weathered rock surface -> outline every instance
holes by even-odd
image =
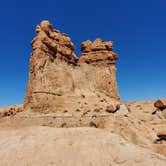
[[[166,166],[166,158],[160,155],[153,153],[148,150],[134,145],[127,142],[119,136],[103,130],[91,128],[71,128],[67,129],[33,126],[34,127],[25,128],[14,130],[0,130],[0,145],[1,149],[0,154],[0,165],[3,166],[55,166],[89,166],[93,165],[98,166],[161,166]]]
[[[110,112],[114,112],[116,110],[119,103],[119,95],[116,80],[116,71],[115,62],[117,59],[117,55],[112,52],[112,42],[104,42],[100,39],[96,39],[93,43],[89,41],[82,44],[82,51],[83,53],[79,60],[74,53],[74,45],[71,41],[68,35],[64,34],[57,30],[53,29],[51,24],[47,21],[42,21],[40,25],[41,26],[37,26],[36,31],[37,35],[32,42],[32,46],[33,50],[30,60],[30,68],[28,85],[25,99],[24,106],[25,110],[30,110],[43,113],[63,111],[68,112],[74,112],[77,110],[86,111],[90,111],[102,108],[104,112],[110,106],[113,110]]]
[[[86,41],[82,43],[81,47],[82,53],[80,59],[79,57],[79,62],[82,63],[82,62],[99,66],[99,65],[103,66],[107,65],[110,66],[111,64],[115,64],[115,62],[118,58],[117,53],[116,55],[113,51],[113,43],[111,42],[107,42],[103,41],[99,38],[92,42],[89,40]]]
[[[14,116],[11,116],[0,119],[0,129],[6,129],[6,130],[18,128],[37,126],[48,126],[57,128],[66,128],[73,127],[71,128],[80,127],[89,127],[89,126],[102,129],[108,131],[108,133],[112,132],[117,134],[124,138],[128,142],[146,148],[150,150],[161,154],[166,155],[166,140],[161,140],[157,137],[157,133],[166,129],[166,118],[158,113],[163,113],[163,111],[159,111],[155,114],[151,113],[156,109],[154,106],[154,101],[139,101],[124,103],[118,106],[118,110],[114,113],[110,113],[103,109],[102,108],[103,98],[98,104],[99,107],[101,103],[100,109],[97,108],[92,111],[89,110],[85,111],[77,110],[74,112],[51,112],[45,115],[38,112],[32,111],[24,111],[19,113]],[[84,104],[84,98],[82,98],[82,104]]]
[[[9,116],[13,116],[17,114],[18,113],[22,112],[23,110],[23,105],[21,104],[19,105],[13,105],[5,107],[0,107],[0,118],[1,118]]]

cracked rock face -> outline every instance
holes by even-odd
[[[77,110],[86,111],[102,108],[103,112],[109,107],[113,108],[112,112],[116,110],[119,103],[119,95],[116,80],[116,70],[115,61],[119,58],[112,50],[112,42],[105,42],[100,39],[96,39],[94,42],[88,41],[84,42],[81,47],[82,53],[79,59],[74,53],[75,48],[68,35],[62,33],[58,30],[54,30],[51,24],[47,21],[42,21],[41,24],[36,27],[36,31],[37,35],[32,42],[32,47],[33,51],[30,60],[30,65],[29,78],[27,90],[24,105],[24,109],[34,111],[45,113],[52,112],[61,112],[65,111],[72,112]]]

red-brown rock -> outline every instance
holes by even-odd
[[[166,107],[166,99],[161,99],[157,100],[154,104],[154,106],[160,109],[165,109]]]

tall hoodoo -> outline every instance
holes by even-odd
[[[96,39],[94,42],[88,41],[82,43],[81,48],[82,53],[79,59],[74,53],[75,48],[68,35],[65,34],[53,29],[51,24],[47,21],[42,21],[40,25],[36,27],[36,31],[37,35],[32,42],[32,47],[33,51],[30,60],[30,68],[28,85],[24,105],[24,109],[34,111],[46,113],[51,112],[62,112],[66,110],[70,112],[77,110],[92,110],[98,108],[105,110],[111,108],[114,112],[119,102],[119,95],[116,80],[116,72],[115,61],[119,58],[112,50],[113,42],[105,42],[100,39]]]
[[[80,57],[78,62],[81,64],[83,63],[86,64],[90,64],[85,68],[93,68],[91,71],[91,77],[94,77],[95,75],[95,89],[103,93],[112,98],[119,100],[119,96],[118,89],[116,81],[116,68],[115,63],[118,58],[117,53],[116,55],[113,51],[113,43],[109,41],[109,42],[102,41],[102,40],[98,38],[93,42],[92,42],[89,40],[86,41],[82,43],[81,48],[82,53]]]

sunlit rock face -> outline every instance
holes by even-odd
[[[117,110],[120,101],[116,80],[116,70],[115,61],[119,58],[112,50],[112,42],[105,42],[100,39],[97,39],[93,42],[89,41],[83,42],[81,46],[82,53],[79,59],[74,53],[75,46],[71,41],[69,36],[57,30],[53,29],[51,24],[47,21],[42,21],[41,24],[36,27],[36,36],[32,42],[32,54],[30,60],[30,67],[28,84],[24,104],[24,109],[34,111],[45,113],[54,112],[63,112],[65,111],[72,112],[76,110],[85,111],[92,111],[95,109],[101,109],[104,111],[110,108],[110,112],[113,112]]]

